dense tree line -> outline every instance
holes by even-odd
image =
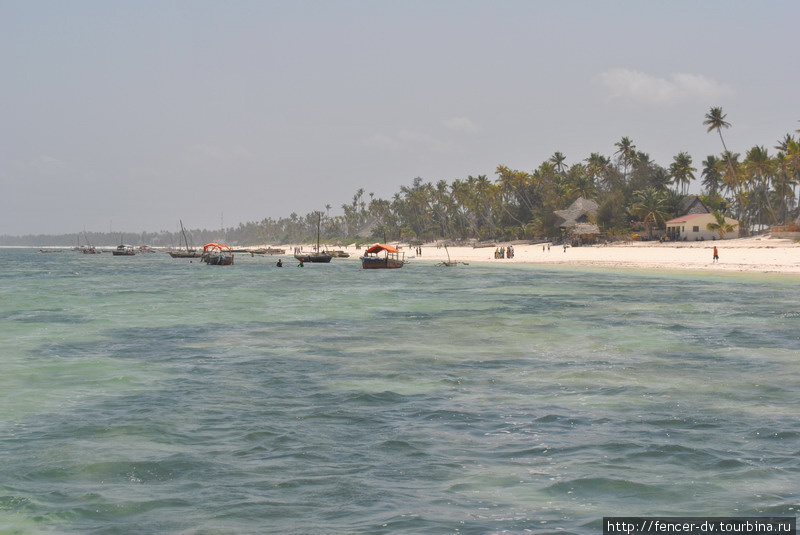
[[[427,182],[418,177],[389,199],[380,199],[360,188],[349,202],[342,205],[342,214],[330,216],[331,205],[325,206],[325,211],[246,223],[226,229],[188,231],[196,245],[220,240],[239,245],[302,243],[315,242],[318,223],[324,243],[369,242],[379,240],[509,240],[559,236],[557,210],[567,208],[578,196],[597,201],[599,208],[595,222],[608,237],[629,235],[637,229],[653,230],[663,226],[665,221],[679,214],[679,205],[694,181],[701,180],[702,199],[709,207],[739,220],[742,236],[769,226],[790,224],[798,215],[798,184],[800,180],[800,143],[791,133],[778,140],[772,150],[757,145],[742,153],[731,152],[725,144],[723,131],[731,126],[721,108],[711,108],[703,122],[709,133],[718,133],[723,149],[719,155],[708,155],[698,168],[688,152],[680,152],[666,168],[654,162],[646,152],[639,150],[632,139],[623,136],[615,145],[612,155],[594,154],[569,164],[564,153],[556,152],[532,171],[512,169],[499,164],[493,178],[481,175],[448,181]],[[133,243],[167,246],[180,244],[180,232],[120,234],[87,233],[84,238],[94,244],[117,244],[124,238]],[[0,237],[2,245],[73,245],[77,235]]]

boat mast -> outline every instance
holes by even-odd
[[[317,243],[316,252],[319,253],[320,251],[320,234],[321,216],[321,212],[318,212],[318,220],[317,239]]]
[[[188,242],[188,240],[185,233],[184,228],[182,224],[182,220],[179,219],[179,220],[181,227],[181,231],[183,235],[184,240],[187,252],[189,251]]]

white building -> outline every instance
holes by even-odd
[[[666,222],[667,235],[671,240],[684,241],[709,240],[720,239],[719,232],[706,229],[709,223],[716,223],[716,217],[711,213],[700,213],[698,214],[689,214],[670,220]],[[722,239],[730,239],[738,237],[738,228],[739,222],[731,218],[725,217],[725,222],[734,226],[734,230],[725,234]]]

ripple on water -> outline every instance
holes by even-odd
[[[153,257],[126,262],[67,256],[45,270],[70,276],[47,275],[23,254],[12,267],[23,272],[13,280],[28,294],[25,301],[1,288],[0,331],[8,341],[0,366],[4,418],[0,424],[0,523],[22,533],[141,533],[190,534],[323,533],[384,534],[586,533],[601,530],[600,518],[613,514],[795,514],[800,463],[800,434],[795,430],[798,334],[790,314],[800,296],[796,288],[766,280],[740,283],[725,278],[520,267],[471,266],[455,273],[418,262],[397,273],[364,273],[352,262],[281,271],[250,257],[230,269],[214,269]]]

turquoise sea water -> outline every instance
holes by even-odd
[[[275,258],[237,257],[234,267],[213,267],[157,254],[122,257],[0,249],[0,491],[0,534],[389,534],[600,533],[603,515],[795,515],[800,495],[800,280],[788,277],[588,270],[526,266],[471,265],[448,269],[417,261],[400,270],[363,271],[356,261],[336,259],[329,265],[274,267]]]

